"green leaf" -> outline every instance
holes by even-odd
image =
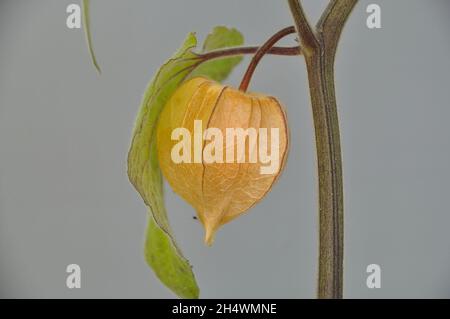
[[[179,296],[185,298],[198,298],[199,294],[199,290],[196,283],[189,263],[185,261],[185,259],[179,257],[179,255],[170,239],[156,223],[153,217],[149,216],[146,240],[145,245],[145,256],[147,263],[151,266],[158,278],[168,286],[175,293]]]
[[[147,262],[161,281],[176,294],[183,298],[198,298],[199,290],[189,263],[183,255],[176,242],[170,226],[163,198],[163,181],[158,161],[155,138],[156,126],[159,115],[167,101],[177,88],[198,66],[201,58],[192,51],[198,43],[194,34],[190,32],[180,48],[159,70],[146,89],[132,134],[132,140],[128,156],[128,175],[131,182],[139,193],[150,211],[145,245],[145,254]],[[227,31],[222,28],[216,28],[214,32],[208,36],[205,42],[205,49],[220,47],[226,46],[226,36],[230,34],[230,45],[236,45],[237,30]],[[214,60],[207,68],[202,68],[201,72],[195,72],[199,76],[208,76],[214,78],[220,74],[221,79],[225,78],[236,64],[236,60],[232,63],[217,63],[228,58]],[[218,74],[216,68],[221,69]]]
[[[156,122],[161,111],[168,99],[183,80],[193,69],[197,59],[191,50],[196,47],[197,42],[194,34],[190,33],[177,53],[162,66],[146,90],[135,124],[132,141],[128,158],[128,174],[130,180],[142,197],[145,203],[152,208],[153,215],[157,223],[166,233],[170,233],[170,229],[162,198],[162,181],[156,151],[156,144],[154,140],[156,129]]]
[[[232,69],[242,61],[242,56],[236,56],[232,57],[222,58],[209,61],[202,64],[192,73],[190,77],[199,76],[206,76],[216,81],[221,82],[227,78]],[[233,28],[230,29],[223,26],[216,26],[210,34],[206,37],[203,47],[203,53],[227,47],[239,46],[244,43],[244,37],[239,31]]]
[[[199,293],[195,278],[188,261],[184,258],[175,241],[168,219],[163,200],[163,183],[156,152],[155,133],[156,124],[159,114],[169,97],[193,68],[197,60],[191,50],[195,47],[197,42],[194,34],[190,33],[177,53],[162,66],[147,88],[137,117],[128,158],[128,174],[130,180],[142,197],[146,205],[150,207],[151,214],[146,237],[145,252],[146,260],[163,283],[180,297],[187,298],[197,298]]]
[[[83,21],[83,27],[85,31],[85,34],[89,51],[91,58],[92,61],[95,67],[99,74],[101,73],[101,70],[97,61],[93,47],[92,38],[90,28],[90,0],[83,0],[82,5],[83,15],[82,13]]]

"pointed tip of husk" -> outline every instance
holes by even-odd
[[[218,229],[217,224],[213,223],[208,223],[208,222],[204,224],[205,231],[204,242],[206,245],[210,247],[214,242],[215,236],[217,229]]]
[[[210,247],[213,243],[215,238],[215,232],[212,228],[208,227],[205,229],[205,233],[204,242],[205,244]]]

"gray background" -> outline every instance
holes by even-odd
[[[144,89],[155,71],[177,48],[188,31],[197,31],[202,39],[213,25],[222,24],[236,27],[244,33],[249,44],[260,43],[277,30],[293,23],[285,1],[262,0],[196,1],[92,0],[93,37],[103,76],[97,76],[89,60],[82,30],[68,30],[65,25],[67,0],[1,0],[0,9],[0,297],[47,297],[115,297],[164,298],[173,296],[155,277],[143,259],[143,243],[147,210],[126,177],[126,159],[132,126]],[[449,106],[450,44],[448,37],[450,4],[448,0],[360,1],[343,34],[336,65],[337,93],[341,125],[345,182],[345,296],[354,298],[405,297],[450,297],[450,213],[448,208],[450,172]],[[286,170],[268,197],[248,214],[225,226],[220,232],[212,249],[203,246],[201,225],[192,219],[194,210],[168,189],[167,204],[176,236],[185,254],[192,262],[203,297],[280,297],[311,298],[315,296],[317,256],[317,217],[315,163],[312,122],[305,68],[302,59],[294,57],[266,57],[260,66],[251,85],[252,89],[277,96],[286,105],[291,127],[292,146]],[[383,29],[370,31],[365,25],[367,5],[374,2],[382,6]],[[369,290],[365,285],[367,264],[378,263],[382,268],[382,289]],[[82,288],[70,290],[65,287],[66,265],[78,263],[82,270]],[[327,1],[304,0],[312,21],[317,19]],[[228,79],[229,84],[238,85],[249,58]]]

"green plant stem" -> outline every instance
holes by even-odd
[[[334,74],[334,66],[336,50],[342,30],[348,17],[358,0],[331,0],[314,30],[307,20],[301,4],[299,0],[287,0],[293,17],[307,67],[315,131],[318,172],[319,196],[319,260],[318,283],[318,298],[343,298],[343,259],[344,245],[343,241],[344,227],[342,165],[338,116],[335,93]]]

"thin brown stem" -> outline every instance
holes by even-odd
[[[208,60],[230,56],[242,55],[247,54],[255,54],[260,47],[256,46],[252,46],[250,47],[242,47],[230,48],[218,50],[211,51],[206,53],[198,54],[201,59]],[[300,46],[295,46],[293,47],[273,47],[266,53],[268,54],[286,56],[292,56],[301,55],[301,51]]]
[[[250,82],[254,72],[259,62],[266,53],[281,39],[288,35],[296,32],[295,28],[292,26],[283,29],[278,32],[268,39],[257,51],[252,59],[240,85],[239,90],[243,91],[245,92],[248,88]]]

